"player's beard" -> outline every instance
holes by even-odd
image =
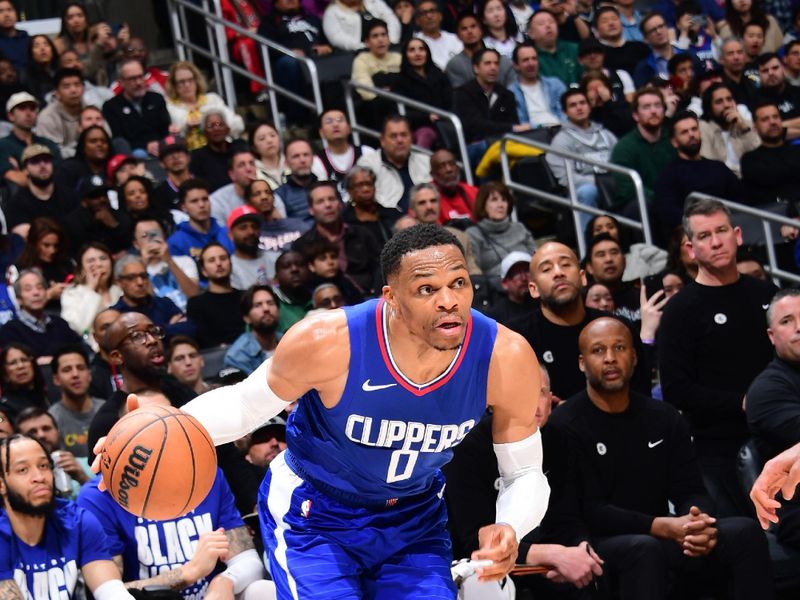
[[[5,499],[8,507],[19,513],[34,517],[50,515],[53,511],[56,503],[55,488],[53,483],[52,495],[49,501],[39,505],[34,505],[30,503],[20,494],[18,494],[6,481],[6,494]]]
[[[463,345],[463,341],[452,346],[448,347],[433,345],[433,348],[438,351],[443,352],[447,352],[457,350]]]

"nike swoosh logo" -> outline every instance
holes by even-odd
[[[660,444],[665,440],[661,439],[655,442],[648,442],[648,446],[650,449],[654,448]]]
[[[766,310],[769,308],[769,304],[763,304],[762,307],[765,311]]]
[[[371,385],[369,379],[365,380],[362,385],[362,390],[366,392],[378,391],[399,385],[396,383],[385,384],[379,385]]]

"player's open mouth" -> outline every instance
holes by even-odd
[[[442,333],[449,336],[459,334],[462,328],[462,323],[459,321],[445,321],[447,322],[442,322],[436,325],[436,329]]]

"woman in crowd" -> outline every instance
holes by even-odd
[[[433,62],[429,47],[423,40],[413,38],[404,43],[400,71],[393,89],[396,93],[436,107],[450,111],[452,103],[452,89],[449,80]],[[428,149],[432,148],[436,139],[436,133],[432,123],[439,118],[435,115],[409,109],[408,114],[414,134],[416,144]]]
[[[113,261],[109,249],[100,242],[91,242],[80,249],[77,258],[78,265],[74,277],[63,291],[61,301],[61,316],[75,332],[82,335],[90,330],[97,314],[118,301],[122,294],[121,290],[113,281]]]
[[[180,61],[175,63],[170,67],[166,84],[167,106],[173,126],[186,141],[190,151],[206,145],[207,141],[201,127],[201,115],[200,110],[203,106],[214,107],[226,112],[227,120],[231,129],[230,134],[233,138],[239,138],[244,130],[244,124],[242,118],[229,108],[221,97],[215,93],[207,91],[207,83],[204,77],[197,67],[188,61]]]
[[[374,20],[382,20],[387,26],[389,39],[392,44],[400,43],[401,27],[400,22],[392,10],[383,0],[332,0],[324,12],[322,23],[325,36],[333,47],[338,50],[349,51],[355,51],[365,48],[363,26]]]
[[[777,52],[783,44],[783,33],[777,20],[771,15],[765,12],[759,0],[725,0],[725,20],[719,30],[719,37],[724,40],[733,37],[743,38],[745,26],[752,22],[760,24],[764,32],[764,39],[763,52]]]
[[[501,262],[510,252],[519,251],[532,255],[535,250],[534,240],[529,230],[521,223],[512,221],[510,217],[514,204],[514,199],[507,187],[499,181],[492,181],[481,186],[476,197],[473,215],[477,225],[468,228],[466,232],[470,239],[477,264],[485,275],[499,285],[500,269]]]
[[[151,216],[158,221],[167,236],[171,234],[174,224],[171,214],[167,211],[162,211],[153,206],[151,201],[152,191],[152,184],[147,178],[139,175],[132,175],[119,187],[119,208],[126,211],[134,222],[144,216]]]
[[[483,24],[486,34],[483,39],[485,46],[497,51],[503,56],[511,58],[514,49],[522,37],[517,28],[516,23],[505,4],[502,0],[485,0],[480,7],[478,14]]]
[[[75,156],[62,162],[56,174],[56,185],[77,192],[82,182],[89,177],[97,176],[106,181],[108,161],[111,157],[111,143],[110,136],[103,127],[95,125],[89,127],[81,132],[76,145]]]
[[[40,103],[44,104],[46,95],[54,89],[54,74],[58,67],[58,55],[55,45],[47,35],[35,35],[30,37],[28,49],[28,60],[23,79],[28,89],[36,96]]]
[[[18,270],[36,268],[40,270],[48,283],[46,311],[61,312],[60,299],[68,278],[73,273],[73,264],[65,248],[67,241],[62,228],[56,221],[48,217],[38,217],[32,221],[26,243],[17,263]]]
[[[76,51],[81,61],[85,64],[89,57],[91,46],[88,18],[84,6],[77,2],[68,2],[62,11],[61,28],[59,35],[54,40],[58,55],[68,49]]]
[[[0,399],[0,410],[14,420],[22,410],[28,407],[37,406],[45,409],[49,407],[43,375],[36,363],[36,358],[32,352],[26,345],[16,342],[11,342],[0,351],[0,388],[2,392]]]
[[[695,279],[698,273],[698,266],[696,260],[689,255],[688,248],[689,240],[682,226],[678,226],[673,232],[668,244],[668,250],[667,269],[679,275],[683,280],[686,283]]]
[[[257,178],[266,180],[272,190],[276,189],[286,181],[286,172],[285,159],[282,148],[282,144],[279,132],[272,124],[265,122],[256,123],[250,130],[249,137],[252,152],[256,158]]]
[[[615,306],[613,297],[610,291],[605,285],[598,283],[594,283],[585,289],[585,294],[584,303],[586,307],[593,308],[611,313],[613,313]]]

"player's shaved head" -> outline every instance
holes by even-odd
[[[628,344],[633,345],[633,339],[629,328],[619,320],[611,317],[602,317],[592,321],[584,327],[579,336],[578,344],[580,353],[585,356],[588,352],[590,347],[597,339],[612,336],[617,336],[623,338]]]

